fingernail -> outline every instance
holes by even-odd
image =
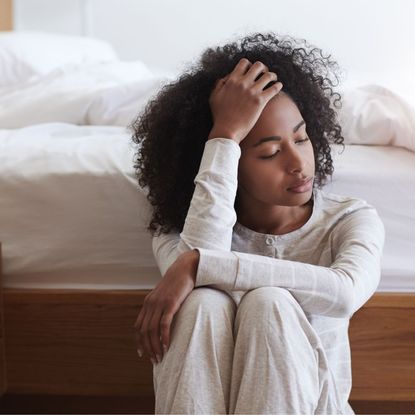
[[[161,358],[160,355],[157,354],[156,356],[158,364],[159,363],[161,362]]]
[[[156,363],[155,359],[151,357],[150,359],[153,365],[156,364]]]
[[[139,349],[137,349],[137,352],[140,358],[144,355],[143,354],[141,350]]]
[[[164,344],[162,345],[163,349],[163,350],[164,355],[167,351],[167,346]]]

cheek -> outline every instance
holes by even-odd
[[[258,163],[246,161],[240,161],[238,169],[238,184],[248,191],[254,193],[267,193],[271,189],[275,188],[279,181],[279,176],[278,171],[275,166],[271,167],[273,162],[269,163],[261,162]]]

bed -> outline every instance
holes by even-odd
[[[145,297],[161,278],[152,254],[150,234],[145,229],[150,213],[145,190],[139,187],[133,171],[133,154],[138,149],[131,144],[129,131],[125,127],[158,89],[172,78],[170,74],[155,74],[141,62],[121,62],[106,46],[91,43],[86,55],[76,61],[64,61],[71,53],[60,56],[61,61],[30,65],[30,57],[19,54],[20,78],[0,82],[0,217],[1,268],[0,303],[0,385],[4,403],[9,395],[14,397],[14,408],[36,407],[34,396],[48,398],[51,410],[75,404],[78,411],[85,412],[86,398],[99,397],[90,410],[105,413],[116,398],[119,411],[142,413],[151,411],[153,400],[152,366],[150,361],[139,359],[136,352],[133,325]],[[415,125],[415,111],[404,98],[379,85],[364,85],[344,90],[344,108],[340,114],[347,143],[343,153],[338,145],[332,146],[335,172],[326,190],[363,198],[376,207],[385,224],[386,236],[381,282],[375,295],[352,317],[349,330],[352,352],[353,386],[350,401],[355,411],[381,408],[389,413],[415,412],[415,241]],[[30,38],[53,45],[62,43],[58,35],[32,34]],[[16,48],[14,37],[0,42],[0,48]],[[66,45],[79,52],[78,39],[71,38]],[[50,397],[61,397],[61,404],[51,401]],[[22,47],[23,35],[17,43]]]

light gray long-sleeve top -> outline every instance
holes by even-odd
[[[283,235],[262,234],[249,229],[238,222],[234,206],[237,188],[237,174],[241,149],[237,143],[227,138],[214,138],[206,142],[198,174],[195,179],[195,189],[182,232],[166,234],[153,237],[153,252],[162,276],[181,253],[193,249],[198,249],[200,256],[195,287],[209,285],[227,292],[238,304],[245,292],[259,287],[270,286],[286,288],[299,303],[322,342],[339,392],[346,407],[351,389],[351,358],[348,334],[349,319],[374,293],[380,282],[381,270],[381,259],[385,238],[385,228],[375,208],[362,199],[329,193],[319,189],[313,189],[313,211],[308,221],[300,228]]]

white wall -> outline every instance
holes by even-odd
[[[15,0],[15,30],[41,30],[77,34],[87,34],[110,41],[124,60],[141,60],[150,66],[158,66],[177,72],[196,59],[205,47],[223,43],[248,32],[271,30],[278,33],[303,37],[333,56],[344,69],[344,79],[348,81],[376,82],[386,84],[414,82],[415,53],[413,45],[415,40],[415,27],[413,20],[415,13],[415,0],[349,0],[345,1],[325,0],[270,0],[258,2],[251,0],[152,0],[148,1],[136,0]]]

